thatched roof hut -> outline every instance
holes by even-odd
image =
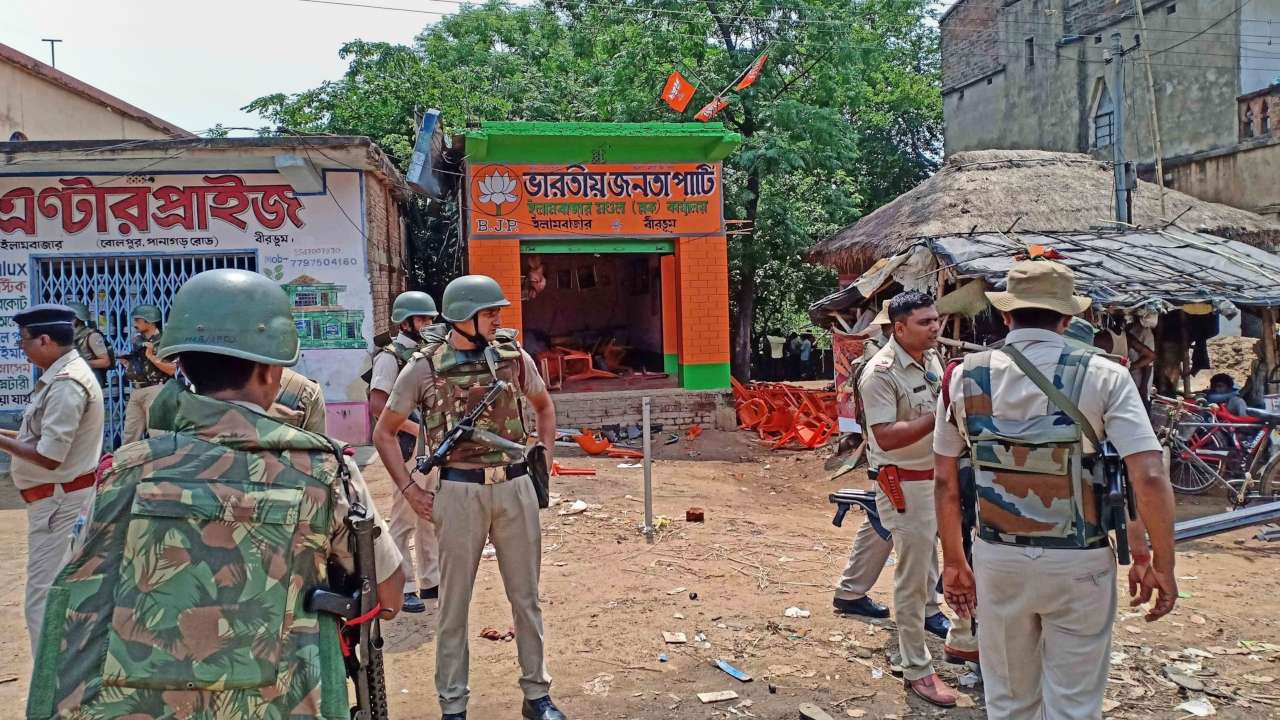
[[[910,191],[810,249],[810,261],[834,267],[843,275],[859,275],[877,260],[901,252],[917,239],[982,232],[1032,231],[1065,232],[1112,228],[1112,166],[1081,154],[1025,150],[986,150],[952,154],[939,172]],[[1269,250],[1280,248],[1280,225],[1258,215],[1224,205],[1206,202],[1173,190],[1166,190],[1166,215],[1161,218],[1159,187],[1140,180],[1134,198],[1134,225],[1160,228],[1176,218],[1178,227],[1232,239]]]

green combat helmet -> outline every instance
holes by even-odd
[[[392,306],[391,319],[393,324],[398,325],[410,317],[419,316],[426,316],[433,319],[439,314],[435,302],[428,293],[417,291],[406,291],[397,296]]]
[[[83,323],[88,324],[90,320],[89,310],[86,304],[77,302],[69,302],[64,305],[74,311],[76,319]]]
[[[140,318],[147,322],[154,324],[159,324],[162,320],[162,314],[160,310],[157,306],[148,304],[143,304],[135,307],[130,315],[131,319]]]
[[[450,323],[459,323],[471,319],[481,310],[511,306],[500,286],[493,278],[483,275],[465,275],[455,279],[447,285],[442,296],[443,316],[444,320]]]
[[[188,280],[174,296],[168,324],[162,336],[158,355],[165,359],[184,352],[204,352],[235,357],[268,365],[293,366],[299,359],[300,345],[288,298],[279,286],[261,274],[240,269],[216,269],[199,273]]]

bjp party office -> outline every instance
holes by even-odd
[[[652,124],[488,122],[465,134],[466,208],[470,272],[490,275],[499,281],[513,305],[504,316],[504,324],[515,327],[554,391],[562,394],[660,390],[716,390],[730,387],[728,275],[721,160],[740,145],[741,137],[717,124]]]
[[[410,192],[399,172],[368,138],[311,137],[303,138],[255,138],[0,143],[0,415],[21,414],[33,384],[33,369],[17,346],[13,315],[32,303],[82,302],[121,358],[131,352],[131,310],[139,304],[157,305],[166,316],[174,293],[192,275],[211,268],[240,268],[260,272],[278,283],[290,300],[303,351],[296,369],[322,384],[330,434],[349,442],[365,444],[369,433],[365,383],[359,378],[375,335],[387,330],[390,299],[405,288],[404,230],[400,208]],[[119,367],[109,372],[107,392],[107,447],[117,446],[130,386]]]

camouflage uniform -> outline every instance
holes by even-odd
[[[351,567],[344,523],[350,496],[373,508],[357,466],[332,440],[283,424],[246,403],[220,401],[183,391],[177,396],[176,431],[120,448],[103,478],[81,548],[62,572],[52,589],[28,704],[28,718],[100,719],[129,717],[246,720],[253,718],[305,718],[343,720],[349,717],[344,670],[333,619],[305,611],[302,600],[309,589],[326,583],[329,557]],[[395,572],[400,557],[383,530],[376,547],[379,582]],[[344,483],[339,463],[345,463],[349,475]]]
[[[126,376],[132,387],[126,407],[122,441],[126,443],[135,442],[143,438],[146,429],[150,408],[162,386],[171,377],[159,368],[142,352],[141,347],[144,343],[150,342],[154,348],[158,348],[161,341],[161,333],[157,332],[148,338],[138,334],[133,335],[131,341],[133,348],[137,349],[138,359],[129,359]]]
[[[994,720],[1098,718],[1109,667],[1110,632],[1116,609],[1115,559],[1096,527],[1097,510],[1091,489],[1077,494],[1077,460],[1095,451],[1090,442],[1064,413],[1050,408],[1045,394],[1000,351],[971,355],[951,378],[949,407],[938,407],[933,450],[950,457],[972,454],[979,491],[979,538],[974,547],[973,567],[977,584],[977,614],[988,716]],[[1078,408],[1102,439],[1110,439],[1122,456],[1161,449],[1129,373],[1094,350],[1048,330],[1018,329],[1007,334],[1005,345],[1014,347],[1070,397],[1078,398]],[[1055,447],[1033,447],[1042,442],[1060,443]]]
[[[81,357],[87,362],[97,359],[112,357],[107,345],[105,338],[101,331],[89,325],[81,324],[75,329],[74,346]],[[107,369],[90,368],[101,387],[106,387],[107,381]]]
[[[406,593],[437,589],[439,584],[439,547],[434,523],[418,516],[400,491],[393,491],[389,523],[391,535],[401,553]],[[402,332],[374,357],[370,381],[370,391],[379,390],[389,397],[394,388],[396,379],[420,347],[420,343]],[[400,431],[398,437],[406,466],[414,474],[416,437]],[[409,419],[418,422],[421,418],[414,412]]]
[[[545,667],[542,615],[538,600],[541,553],[541,535],[536,497],[532,482],[521,465],[508,466],[504,454],[478,442],[466,441],[451,454],[441,474],[433,511],[440,551],[440,605],[437,638],[436,683],[443,713],[464,713],[468,698],[468,614],[477,570],[486,538],[494,544],[506,594],[512,606],[521,676],[520,684],[527,701],[548,696],[551,679]],[[399,377],[386,407],[405,417],[420,407],[428,445],[436,445],[467,409],[482,398],[494,379],[481,351],[459,351],[438,333],[411,360]],[[493,345],[499,358],[494,371],[513,387],[476,426],[523,446],[528,436],[522,417],[523,396],[545,393],[545,386],[528,354],[515,343],[514,334],[502,330]],[[452,470],[479,470],[481,479],[475,482],[449,479]]]

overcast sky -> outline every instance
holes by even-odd
[[[440,15],[329,6],[292,0],[62,0],[5,0],[0,27],[0,42],[49,63],[49,47],[41,38],[61,38],[56,50],[57,68],[170,122],[197,133],[216,125],[257,127],[266,123],[256,117],[238,109],[257,97],[275,92],[297,92],[339,77],[346,67],[336,54],[341,44],[352,39],[408,44],[424,26],[439,19]],[[447,0],[352,0],[358,2],[447,13],[456,11],[459,3]]]

